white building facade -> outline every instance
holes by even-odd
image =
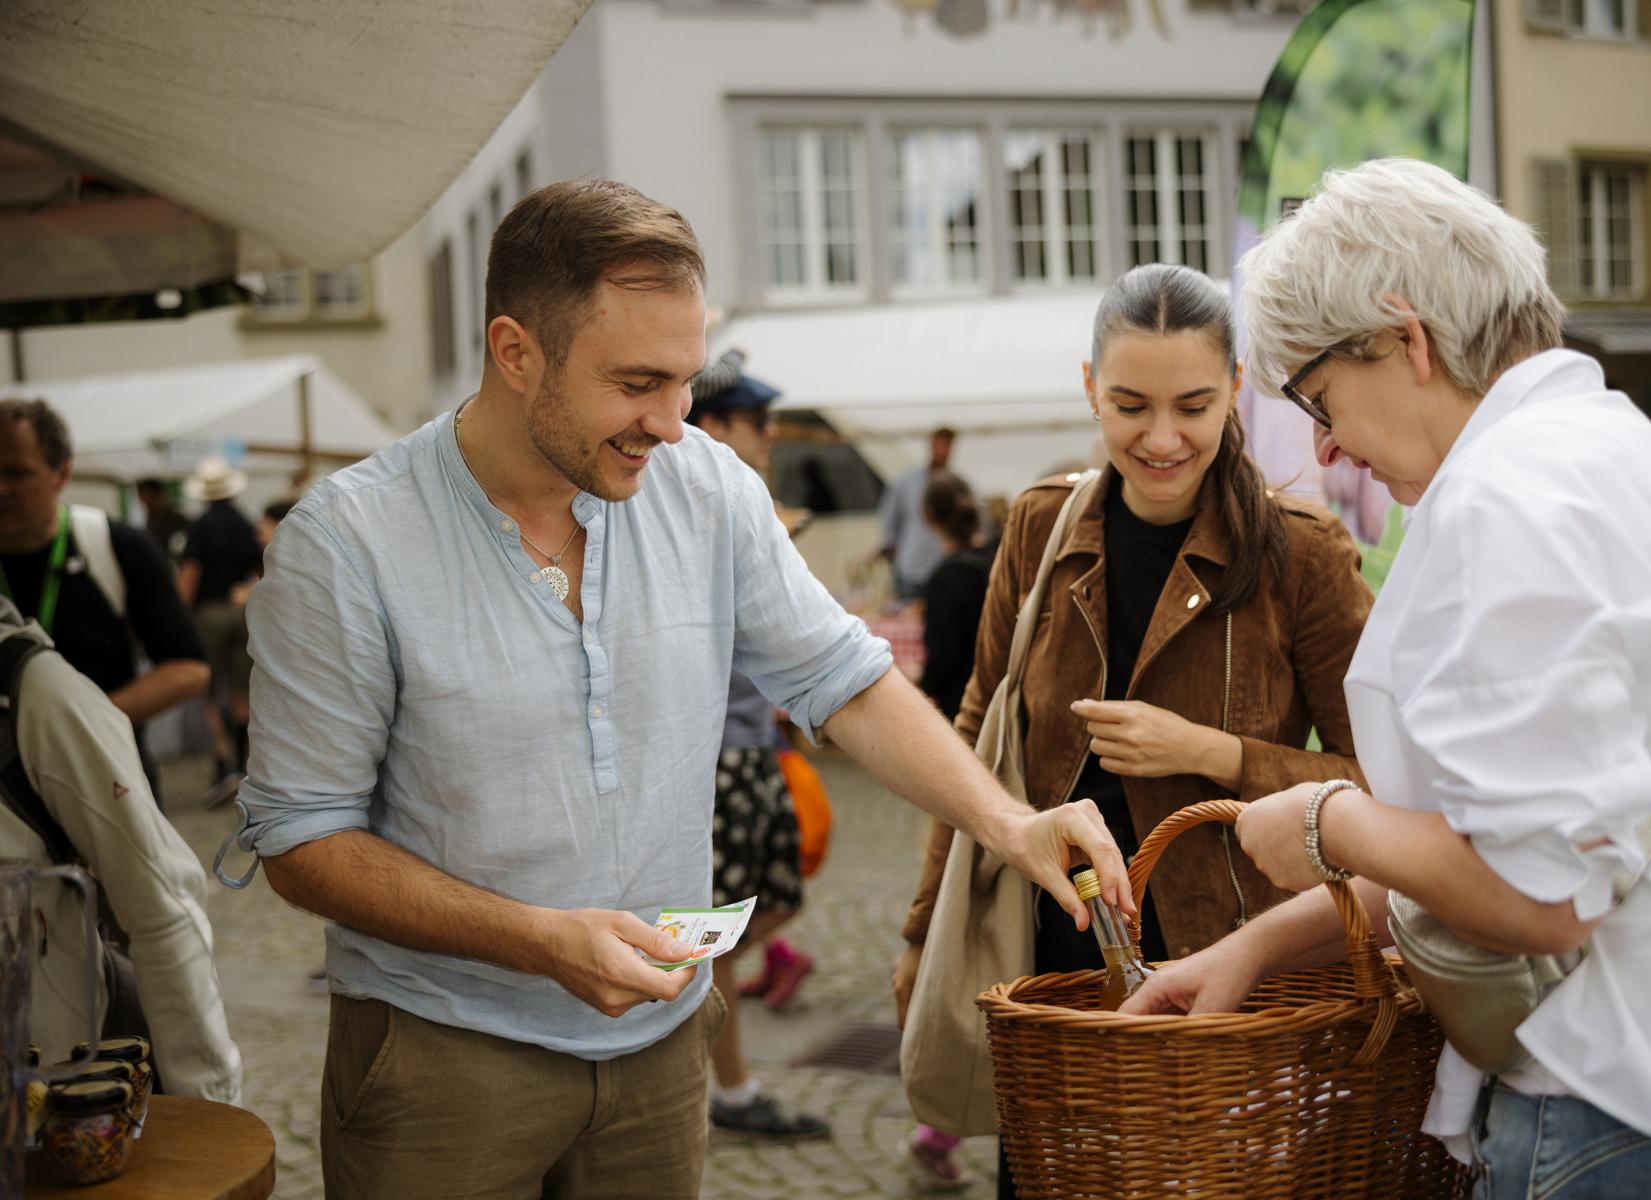
[[[1084,313],[1098,289],[1135,262],[1175,260],[1226,277],[1239,159],[1256,99],[1296,20],[1292,5],[1174,0],[1101,0],[1091,13],[1025,0],[1012,13],[1002,0],[664,0],[597,0],[528,96],[424,220],[422,229],[430,278],[435,410],[449,408],[476,386],[482,360],[482,286],[489,233],[507,208],[534,186],[580,176],[617,178],[684,212],[701,239],[709,267],[708,302],[725,311],[736,333],[741,315],[797,312],[800,319],[875,307],[894,322],[954,301],[1002,300],[1067,293],[1075,299],[1069,391],[1075,400],[1086,341]],[[844,355],[826,339],[820,346],[823,373]],[[917,345],[943,375],[943,343]],[[978,34],[959,37],[941,25],[985,24]],[[751,345],[753,373],[763,376],[762,347]],[[782,389],[803,386],[800,379],[772,379]]]

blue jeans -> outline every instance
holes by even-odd
[[[1651,1193],[1651,1140],[1581,1099],[1567,1096],[1528,1096],[1499,1084],[1494,1087],[1483,1131],[1476,1139],[1476,1152],[1484,1167],[1472,1193],[1474,1200],[1641,1200]]]

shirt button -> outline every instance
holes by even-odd
[[[601,718],[603,714],[603,708],[599,705],[593,705],[591,709],[591,714],[593,718]]]
[[[515,526],[513,521],[506,519],[501,521],[500,526],[501,530],[508,533],[514,531]]]
[[[541,571],[534,571],[529,577],[530,582],[536,584],[542,582],[543,574]]]
[[[1201,597],[1197,594],[1193,594],[1188,598],[1186,606],[1189,610],[1195,609],[1199,604]]]
[[[587,645],[592,645],[595,641],[595,636],[592,630],[586,629],[584,632],[584,640]]]

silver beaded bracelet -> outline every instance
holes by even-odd
[[[1322,783],[1315,791],[1308,803],[1304,814],[1305,850],[1309,863],[1317,874],[1325,880],[1345,882],[1355,877],[1353,872],[1334,867],[1327,863],[1322,854],[1319,821],[1321,808],[1329,796],[1341,790],[1358,790],[1360,785],[1349,779],[1334,779]]]

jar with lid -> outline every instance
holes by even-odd
[[[54,1084],[47,1093],[45,1122],[40,1136],[48,1169],[58,1182],[71,1187],[100,1183],[118,1176],[125,1167],[131,1149],[135,1124],[132,1115],[134,1093],[130,1085],[116,1080],[94,1079]]]
[[[136,1076],[132,1084],[135,1094],[134,1110],[140,1137],[142,1125],[146,1118],[153,1087],[153,1067],[151,1061],[151,1045],[146,1038],[139,1036],[104,1038],[96,1044],[94,1060],[115,1060],[131,1064]],[[94,1048],[82,1042],[75,1047],[73,1056],[93,1058]]]

